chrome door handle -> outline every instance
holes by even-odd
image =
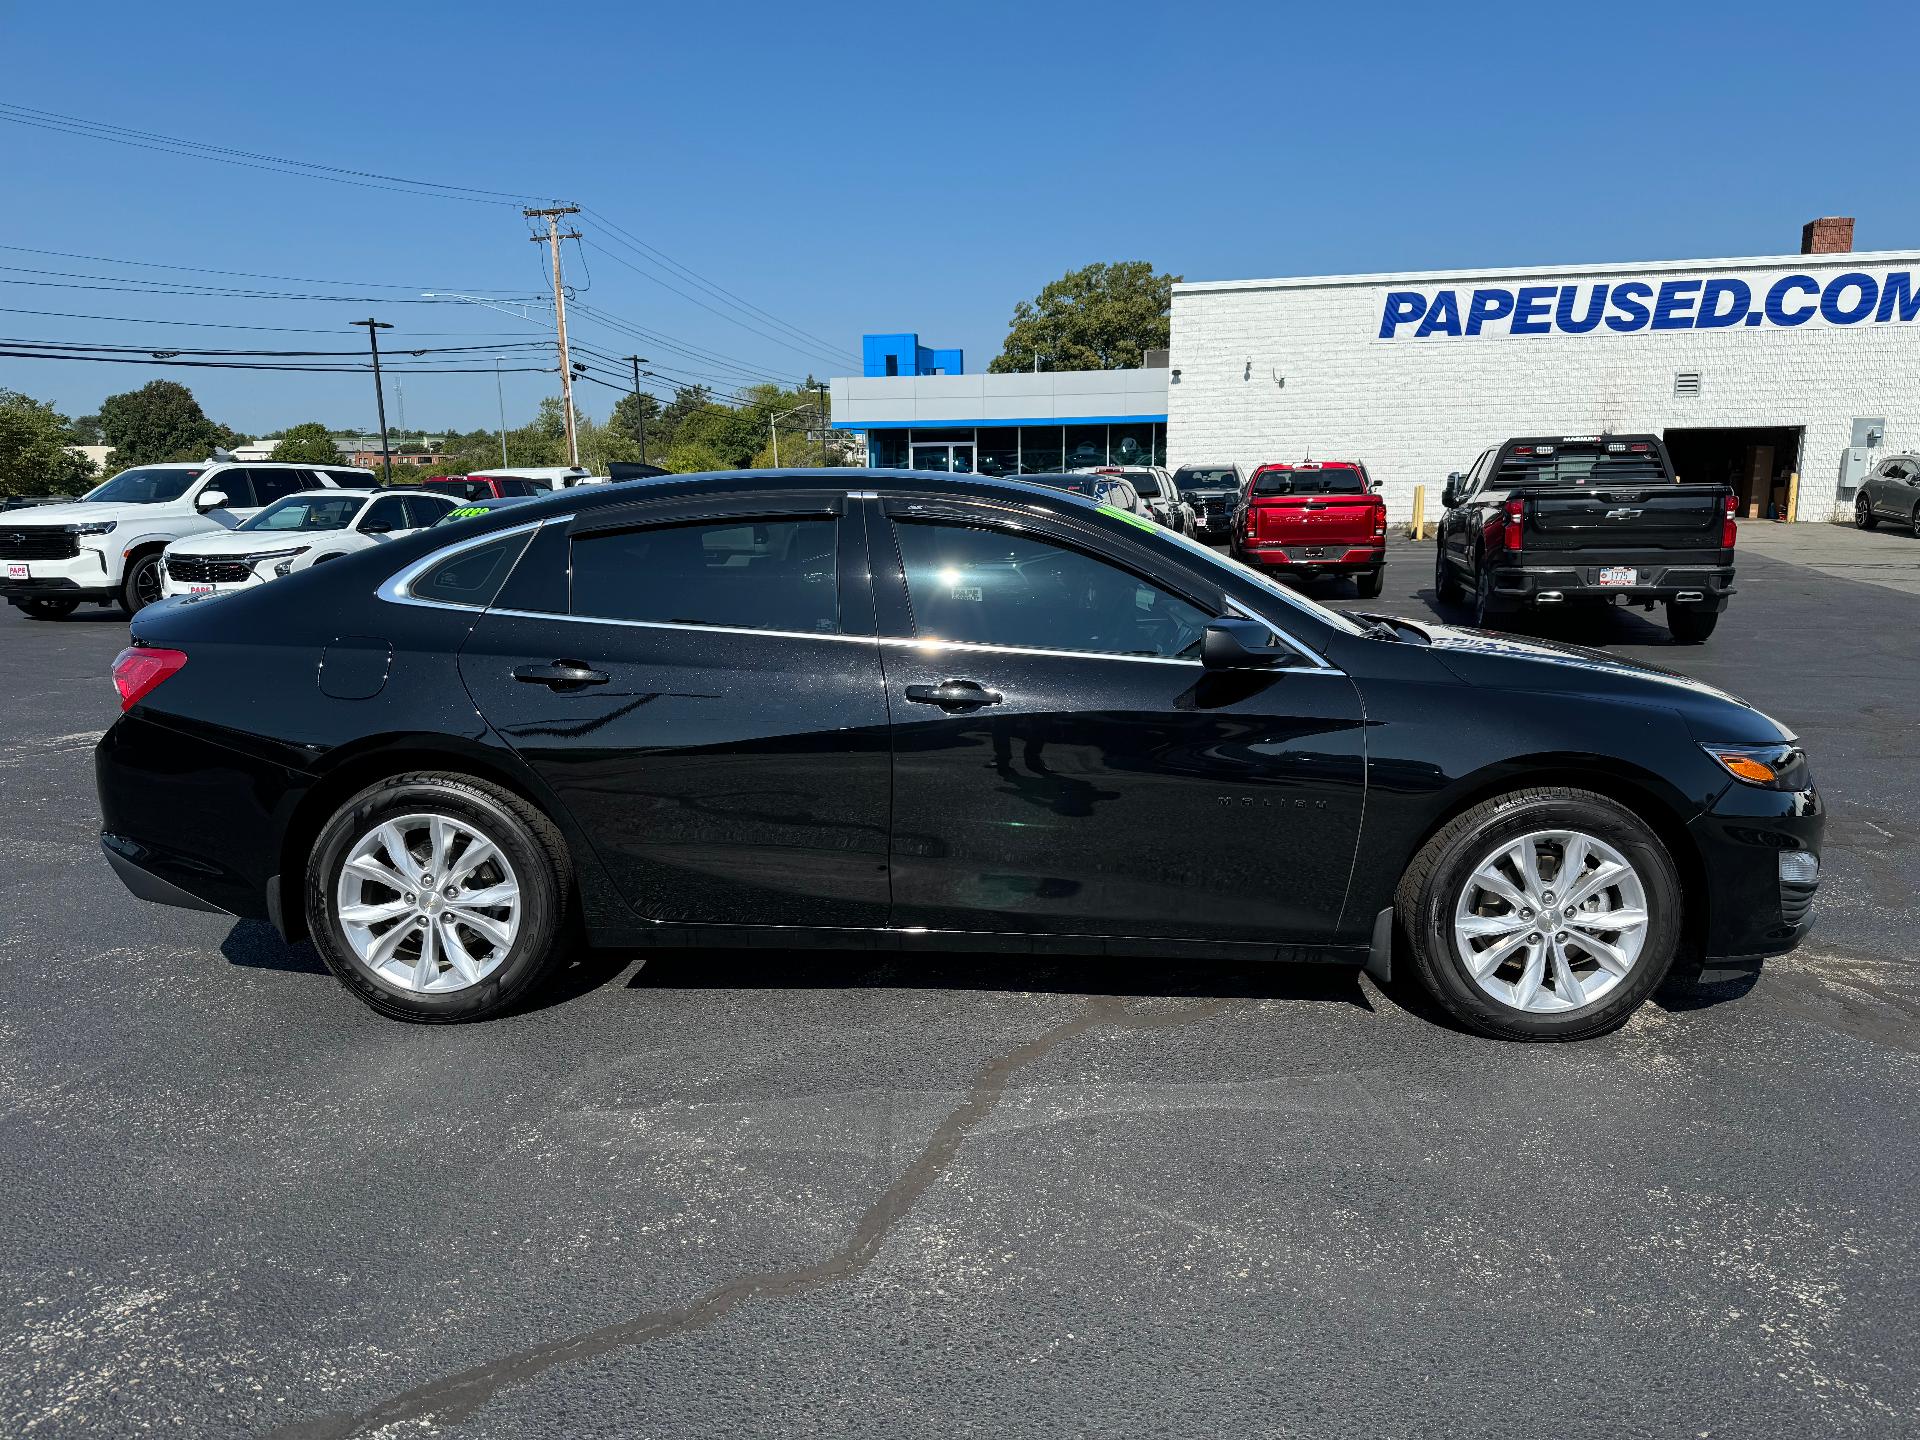
[[[577,660],[563,659],[543,664],[530,664],[517,667],[512,671],[513,679],[527,683],[544,684],[555,690],[570,689],[608,683],[608,675]]]
[[[911,702],[937,705],[945,709],[972,709],[1001,703],[1004,697],[998,692],[990,690],[971,680],[949,679],[936,686],[922,685],[908,685],[905,690],[906,698]]]

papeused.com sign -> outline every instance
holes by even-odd
[[[1839,326],[1907,323],[1920,316],[1920,290],[1913,271],[1847,271],[1822,280],[1806,273],[1788,273],[1773,279],[1730,276],[1391,291],[1384,298],[1379,334],[1380,339],[1497,336],[1570,335],[1726,329],[1736,327],[1797,327],[1816,320]]]

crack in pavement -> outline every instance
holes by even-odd
[[[270,1432],[269,1440],[344,1440],[384,1427],[417,1422],[461,1424],[504,1389],[530,1381],[546,1371],[710,1325],[750,1300],[790,1298],[860,1274],[872,1263],[890,1232],[952,1164],[961,1145],[996,1108],[1011,1078],[1064,1043],[1099,1027],[1127,1030],[1166,1028],[1210,1019],[1250,1001],[1218,1000],[1165,1013],[1130,1011],[1120,996],[1091,997],[1083,1012],[990,1062],[979,1074],[964,1100],[938,1124],[925,1147],[863,1214],[846,1242],[823,1260],[804,1266],[750,1274],[725,1282],[684,1306],[644,1314],[533,1346],[403,1392],[368,1409],[291,1423]]]

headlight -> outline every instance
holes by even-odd
[[[80,524],[77,528],[77,534],[81,536],[92,536],[108,534],[116,528],[117,522],[109,521],[93,522]]]
[[[1761,746],[1705,744],[1700,747],[1735,779],[1758,788],[1782,791],[1797,791],[1812,788],[1810,769],[1804,753],[1797,745],[1784,742]]]

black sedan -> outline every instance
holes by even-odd
[[[1492,1036],[1567,1040],[1618,1026],[1677,963],[1785,952],[1809,927],[1823,810],[1792,734],[1731,695],[1590,650],[1327,609],[1148,521],[1054,489],[975,476],[833,470],[713,474],[554,495],[394,542],[252,592],[169,601],[142,612],[114,672],[126,709],[96,753],[106,857],[137,896],[271,920],[287,938],[308,937],[341,980],[381,1013],[424,1022],[475,1019],[510,1007],[555,966],[570,933],[605,944],[821,944],[1330,962],[1409,972],[1459,1022]]]

